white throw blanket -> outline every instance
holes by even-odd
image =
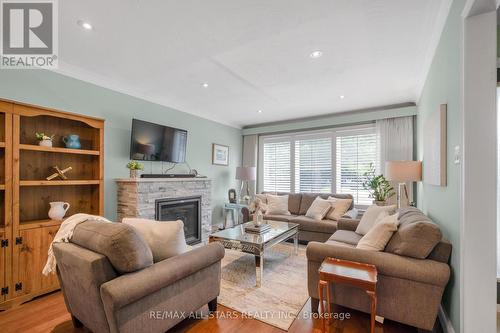
[[[42,272],[46,276],[50,274],[55,272],[56,266],[56,262],[52,246],[54,243],[67,242],[72,238],[74,229],[77,225],[81,223],[89,220],[93,220],[101,222],[112,222],[100,216],[96,216],[92,215],[79,213],[71,216],[61,223],[60,227],[53,240],[49,248],[48,253],[48,258],[45,266]]]

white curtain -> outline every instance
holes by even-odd
[[[413,127],[413,117],[403,117],[384,119],[376,121],[376,130],[378,138],[379,152],[379,172],[383,174],[385,173],[385,165],[386,161],[397,160],[413,160],[413,148],[414,144]],[[413,187],[411,183],[407,184],[408,188],[409,200],[413,202]],[[396,202],[396,195],[389,201]],[[397,183],[393,185],[397,192]]]
[[[243,151],[242,166],[250,166],[257,167],[258,142],[258,135],[248,135],[243,137]],[[256,191],[256,181],[249,181],[249,189],[251,196],[255,195]]]

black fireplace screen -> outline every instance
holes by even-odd
[[[155,219],[159,221],[169,221],[182,220],[184,224],[184,231],[187,244],[191,245],[199,243],[201,240],[201,196],[195,196],[193,197],[169,198],[163,199],[159,199],[155,201],[156,210],[155,215]]]

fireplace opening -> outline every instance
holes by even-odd
[[[155,202],[155,219],[158,221],[169,221],[182,220],[184,224],[184,231],[187,245],[193,245],[201,242],[201,196],[193,196],[191,197],[168,198],[162,199],[157,199]]]

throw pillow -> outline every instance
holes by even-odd
[[[331,202],[332,208],[329,213],[328,212],[327,218],[331,220],[338,220],[348,211],[352,204],[353,199],[343,199],[332,197],[328,197],[328,200]]]
[[[398,215],[397,213],[393,215],[386,215],[377,223],[361,238],[356,247],[358,249],[368,250],[373,251],[383,251],[390,240],[394,233],[398,228]],[[380,214],[387,214],[384,212]]]
[[[320,198],[322,197],[317,197],[313,202],[310,207],[307,211],[305,215],[307,217],[311,218],[315,220],[322,220],[331,208],[331,204],[330,201]]]
[[[369,207],[363,215],[357,227],[355,232],[361,235],[365,235],[375,224],[377,219],[382,212],[386,212],[388,214],[393,214],[396,209],[396,205],[385,206],[381,206],[373,205]]]
[[[124,218],[122,222],[135,228],[146,241],[151,249],[153,256],[153,260],[155,263],[163,260],[183,253],[187,251],[187,247],[184,232],[184,225],[181,220],[173,221],[159,221],[137,218]]]
[[[256,194],[255,197],[255,199],[259,199],[263,204],[267,204],[267,195],[265,194]]]
[[[266,194],[267,200],[267,207],[266,214],[269,215],[291,215],[291,214],[288,209],[288,195],[279,196],[277,195],[272,195],[268,194],[267,196]]]

